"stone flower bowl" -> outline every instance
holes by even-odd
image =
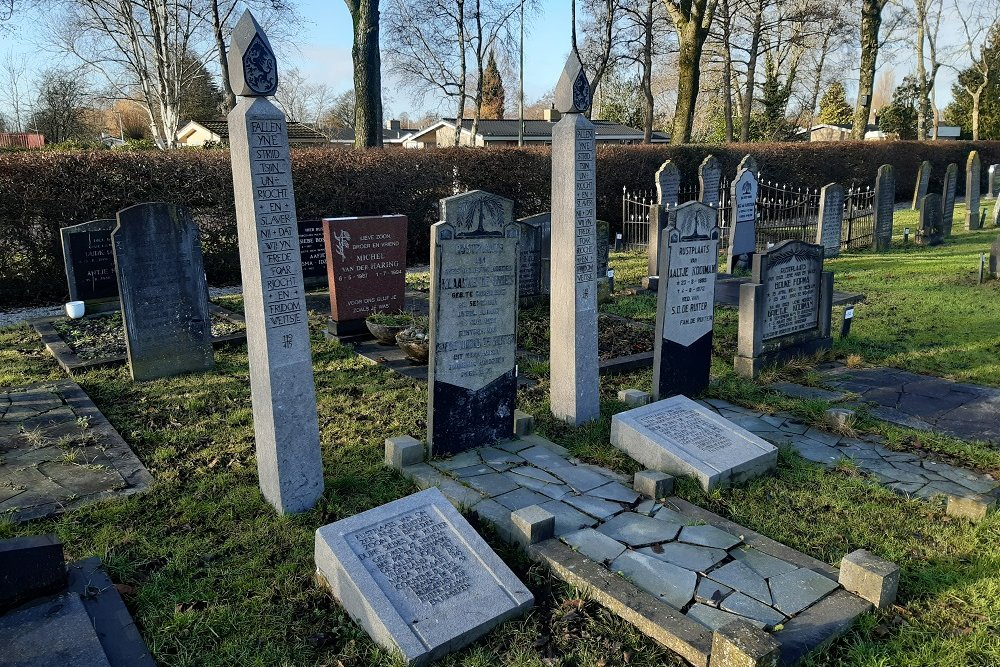
[[[423,329],[415,327],[411,327],[399,332],[396,336],[396,343],[410,361],[420,364],[427,364],[429,359],[429,337]]]
[[[385,345],[395,345],[397,334],[412,325],[412,320],[399,317],[389,317],[376,315],[366,318],[366,325],[371,334],[374,336],[378,343]]]

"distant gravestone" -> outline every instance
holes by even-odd
[[[119,293],[114,261],[114,254],[111,241],[111,232],[117,223],[115,219],[101,219],[63,228],[60,231],[70,301],[96,302],[117,299]]]
[[[323,231],[322,220],[298,220],[297,224],[301,262],[304,282],[307,287],[325,284],[327,279],[327,270]]]
[[[519,219],[518,224],[520,229],[519,280],[519,297],[528,298],[550,294],[551,228],[551,211]]]
[[[759,178],[760,174],[760,169],[756,160],[750,154],[746,154],[741,160],[737,167],[736,172],[738,174],[744,170],[749,170],[756,176]]]
[[[432,227],[431,264],[428,441],[432,455],[448,455],[510,438],[512,434],[516,392],[516,326],[518,299],[518,227],[513,220],[513,201],[481,191],[474,191],[441,200],[443,220]]]
[[[981,228],[980,206],[981,188],[981,164],[978,151],[971,151],[967,159],[966,172],[966,192],[965,196],[966,210],[965,230],[975,230]]]
[[[890,248],[892,238],[895,202],[895,179],[894,170],[891,165],[883,165],[878,169],[875,192],[875,227],[873,237],[873,248],[877,251],[883,251]]]
[[[1000,227],[1000,197],[998,197],[994,204],[993,208],[992,217],[992,223],[994,227]]]
[[[408,220],[406,216],[388,215],[384,216],[333,218],[324,219],[321,226],[324,240],[331,308],[328,332],[343,341],[368,338],[368,331],[364,321],[367,316],[377,312],[394,313],[402,311],[405,306],[405,276]]]
[[[118,280],[130,370],[133,381],[147,380],[189,372],[211,369],[214,365],[207,285],[203,265],[199,231],[187,209],[168,203],[149,203],[132,206],[117,212],[118,223],[111,236]]]
[[[927,195],[932,168],[932,164],[928,161],[924,161],[919,165],[915,186],[911,210],[919,210],[923,197]]]
[[[653,393],[654,401],[675,394],[697,395],[709,385],[712,353],[715,284],[718,264],[719,229],[716,210],[698,202],[688,202],[675,209],[671,223],[662,233],[663,252],[660,265],[654,350]]]
[[[950,237],[952,233],[957,185],[957,172],[958,168],[955,163],[950,163],[947,167],[943,186],[942,197],[942,210],[943,234],[945,238]]]
[[[678,206],[680,182],[680,172],[676,165],[667,159],[656,173],[657,201],[650,206],[648,243],[647,247],[648,261],[648,276],[656,276],[659,264],[659,247],[661,232],[667,226],[670,211]]]
[[[1000,278],[1000,236],[992,243],[989,258],[989,273],[994,278]]]
[[[232,90],[242,98],[228,116],[229,136],[239,242],[258,474],[263,497],[281,513],[310,510],[323,492],[323,464],[321,459],[312,360],[285,114],[265,98],[275,93],[278,83],[276,60],[266,36],[249,11],[245,11],[235,27],[227,56]]]
[[[845,196],[844,188],[836,183],[830,183],[822,188],[820,195],[816,244],[824,246],[824,257],[835,257],[839,255],[842,237]]]
[[[404,664],[426,664],[472,642],[503,621],[527,611],[535,602],[531,593],[436,487],[432,488],[318,528],[315,538],[315,561],[318,574],[351,617],[358,622],[375,642],[402,656]]]
[[[1000,164],[992,164],[988,170],[988,188],[987,195],[989,198],[996,199],[1000,194]]]
[[[769,250],[755,255],[752,282],[741,285],[739,313],[738,344],[735,369],[743,377],[755,377],[764,368],[783,362],[793,357],[809,355],[832,347],[831,328],[833,273],[823,271],[824,247],[789,239],[774,246]]]
[[[611,443],[647,468],[663,472],[694,477],[706,491],[749,480],[776,468],[778,449],[768,442],[731,422],[685,396],[679,395],[614,415],[612,419]]]
[[[556,109],[564,115],[552,130],[552,201],[550,339],[555,342],[550,349],[550,407],[554,417],[573,426],[599,418],[600,414],[597,327],[598,282],[596,199],[596,128],[584,114],[591,101],[591,89],[578,53],[574,48],[570,55],[555,90]]]
[[[699,186],[699,201],[707,205],[718,208],[720,204],[720,194],[722,174],[721,166],[716,157],[712,155],[708,155],[699,166],[698,170]]]
[[[727,267],[730,273],[738,269],[748,270],[752,262],[752,256],[756,250],[756,231],[758,184],[756,175],[751,170],[743,170],[732,184],[731,194],[733,209],[733,222],[731,226],[729,244],[727,255]]]
[[[918,244],[930,246],[941,245],[943,238],[943,230],[941,196],[934,192],[925,196],[921,202],[919,225],[916,240]]]

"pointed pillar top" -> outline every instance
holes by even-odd
[[[227,56],[231,86],[236,95],[248,97],[261,97],[273,95],[276,90],[278,81],[276,59],[266,35],[249,10],[246,10],[235,27]]]
[[[561,113],[585,113],[591,103],[591,89],[578,52],[574,48],[570,54],[556,87],[555,94],[555,108]]]

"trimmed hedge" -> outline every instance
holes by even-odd
[[[231,284],[240,280],[230,164],[228,151],[25,151],[0,155],[0,238],[4,239],[0,267],[0,307],[64,300],[67,296],[58,229],[98,218],[112,217],[119,209],[143,201],[175,201],[189,206],[202,230],[206,270],[210,284]],[[413,264],[428,261],[429,226],[438,220],[438,199],[471,189],[482,189],[513,199],[517,217],[540,212],[549,208],[550,156],[548,148],[530,148],[401,150],[397,149],[363,151],[311,148],[291,151],[298,216],[310,218],[401,213],[410,217],[408,257]],[[989,164],[1000,163],[1000,142],[859,142],[660,146],[606,146],[598,148],[598,218],[619,222],[622,188],[651,188],[656,169],[667,158],[678,163],[684,184],[696,183],[696,167],[709,152],[718,157],[729,180],[742,156],[749,152],[758,160],[766,179],[816,188],[834,180],[845,185],[873,183],[878,166],[888,162],[897,168],[897,200],[910,199],[920,160],[934,163],[931,191],[938,190],[947,163],[959,163],[959,193],[964,192],[964,165],[969,149],[980,150],[984,184]]]

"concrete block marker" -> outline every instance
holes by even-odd
[[[895,601],[900,577],[900,568],[892,562],[882,559],[862,548],[844,556],[840,564],[839,583],[847,590],[872,603],[879,609],[884,609]]]
[[[315,560],[319,577],[329,588],[336,599],[376,642],[400,654],[408,664],[422,665],[469,644],[506,619],[521,614],[533,605],[533,596],[437,488],[431,488],[317,529],[315,541]]]
[[[515,410],[514,415],[514,427],[513,431],[515,435],[522,436],[530,435],[534,430],[534,417],[531,415],[520,410]]]
[[[631,407],[637,407],[647,405],[651,400],[651,393],[636,389],[626,389],[618,391],[618,399]]]
[[[676,475],[688,475],[697,479],[706,490],[750,479],[773,469],[777,461],[777,449],[771,444],[682,395],[678,395],[652,404],[617,414],[612,418],[611,443],[640,463],[652,469]]]
[[[408,435],[389,438],[385,439],[385,464],[393,468],[399,470],[405,467],[423,462],[425,458],[425,448],[422,442]]]
[[[958,518],[964,518],[976,522],[984,519],[989,511],[997,506],[997,498],[982,494],[969,494],[965,495],[947,495],[946,514]]]
[[[713,633],[710,667],[777,667],[780,656],[780,644],[771,635],[743,620],[739,620],[724,625]]]
[[[312,362],[286,120],[284,113],[266,98],[278,89],[277,62],[266,36],[249,11],[245,12],[235,27],[228,55],[232,89],[242,98],[228,116],[231,156],[247,334],[249,366],[259,482],[264,498],[282,514],[310,510],[321,495],[324,487]]]
[[[674,479],[672,476],[662,472],[650,470],[646,470],[635,473],[633,487],[637,492],[646,497],[654,500],[664,498],[672,494],[674,486]]]
[[[524,546],[541,542],[554,536],[555,526],[555,514],[537,505],[532,505],[510,513],[511,518],[518,541]]]

